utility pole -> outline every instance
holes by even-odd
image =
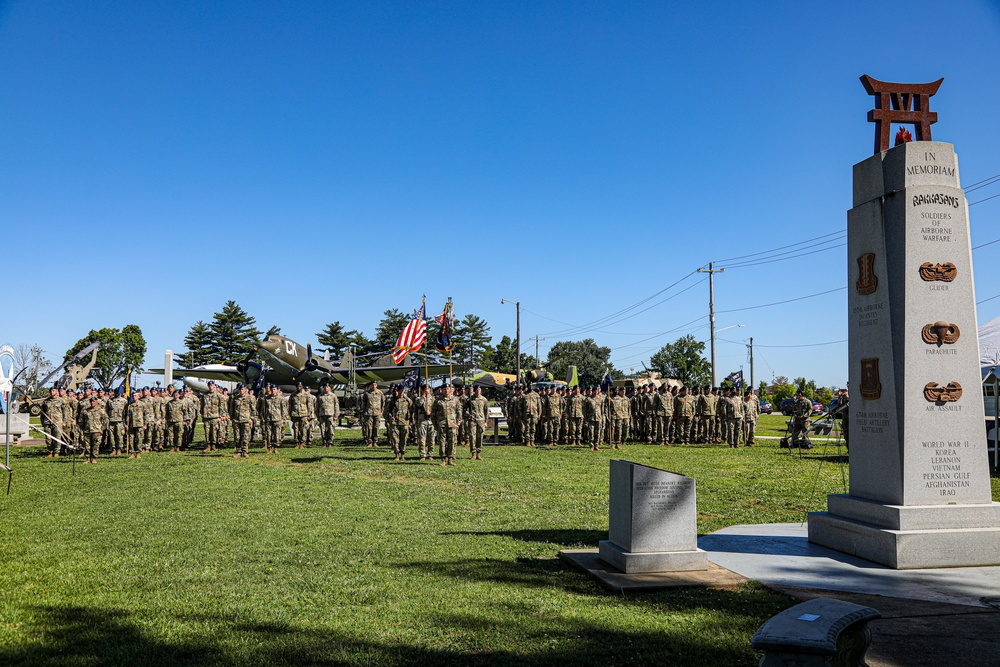
[[[547,339],[541,338],[537,335],[532,338],[528,338],[535,341],[535,353],[536,363],[540,369],[542,366],[539,355],[539,342]]]
[[[521,362],[520,358],[521,350],[521,339],[520,316],[520,301],[515,302],[516,308],[517,325],[516,330],[516,369],[517,381],[521,382]],[[501,304],[509,303],[512,301],[502,298],[501,300]],[[536,357],[537,355],[537,347],[536,349]]]
[[[711,340],[711,363],[712,385],[713,387],[717,386],[716,360],[715,345],[715,325],[714,302],[714,273],[722,273],[726,269],[713,270],[713,263],[709,262],[708,269],[696,269],[700,273],[709,273],[710,296],[709,305]]]
[[[750,337],[748,346],[749,350],[750,376],[750,386],[756,391],[754,368],[753,343],[753,337]]]

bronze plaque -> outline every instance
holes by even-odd
[[[881,386],[879,376],[879,358],[867,358],[861,360],[861,384],[860,389],[861,397],[865,400],[876,400],[880,398],[881,392]]]
[[[951,282],[954,280],[957,274],[957,268],[954,263],[949,262],[934,264],[925,261],[919,268],[919,273],[922,280],[930,282],[934,281]]]
[[[929,382],[925,387],[923,391],[925,398],[930,402],[935,402],[944,403],[957,401],[962,395],[962,386],[957,382],[949,382],[946,387],[941,387],[935,382]]]
[[[877,290],[878,280],[873,269],[875,257],[875,253],[866,253],[857,258],[859,270],[859,277],[856,283],[856,287],[858,295],[868,295],[873,293]]]
[[[939,346],[943,344],[953,344],[960,338],[960,328],[955,324],[942,321],[938,321],[934,323],[925,325],[922,330],[922,339],[929,344],[936,344]]]

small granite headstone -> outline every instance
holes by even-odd
[[[702,570],[708,569],[707,553],[697,548],[696,505],[695,479],[678,474],[622,460],[611,460],[610,465],[609,523],[609,539],[599,543],[599,555],[602,560],[625,573],[639,573]]]

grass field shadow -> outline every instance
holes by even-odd
[[[595,547],[600,540],[607,539],[608,535],[607,531],[603,531],[579,529],[526,529],[524,530],[496,531],[468,531],[446,532],[440,534],[445,535],[502,536],[524,542],[553,544],[564,547]]]
[[[674,614],[686,611],[729,614],[740,635],[751,633],[763,606],[767,613],[776,613],[789,603],[771,596],[747,608],[748,596],[732,590],[667,597],[630,598],[621,602],[654,619],[651,629],[633,630],[557,615],[539,615],[531,608],[505,602],[509,612],[498,615],[496,605],[473,612],[433,616],[436,626],[453,629],[464,648],[407,644],[391,639],[374,639],[369,635],[355,636],[332,630],[307,629],[284,623],[247,617],[212,613],[177,619],[179,625],[164,635],[148,629],[124,610],[82,606],[42,606],[32,608],[38,640],[28,644],[0,646],[0,665],[23,667],[38,665],[125,665],[194,667],[252,665],[309,665],[442,666],[489,665],[603,665],[619,663],[623,647],[635,647],[647,664],[749,664],[755,659],[747,641],[722,646],[711,638],[679,630],[670,623]],[[518,636],[526,645],[510,651],[503,638]],[[471,638],[489,638],[484,646]]]

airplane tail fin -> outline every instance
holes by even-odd
[[[399,364],[396,363],[391,353],[374,360],[371,365],[376,367],[381,366],[405,366],[409,365],[408,359],[409,355]]]
[[[349,369],[354,362],[354,355],[350,347],[346,347],[344,351],[343,355],[339,363],[338,368],[341,369]]]
[[[568,386],[572,388],[579,385],[579,381],[577,369],[576,365],[570,365],[567,369],[566,381]]]

